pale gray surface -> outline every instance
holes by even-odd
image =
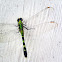
[[[7,25],[2,25],[0,24],[0,33],[4,33],[2,34],[0,34],[0,62],[62,62],[62,16],[61,18],[62,14],[62,1],[60,0],[0,0],[0,23],[4,23],[9,24]],[[28,30],[24,29],[25,35],[25,41],[28,53],[28,57],[26,58],[24,57],[23,52],[23,48],[22,41],[20,33],[16,33],[18,32],[18,28],[14,26],[11,25],[10,27],[9,23],[11,24],[15,24],[16,26],[17,22],[17,19],[20,17],[22,17],[26,22],[28,28],[34,27],[35,29]],[[33,17],[29,19],[28,18],[36,14],[37,12],[38,14],[38,16],[34,17]],[[49,23],[50,21],[54,21],[56,23]],[[53,8],[44,9],[47,7],[51,7]],[[39,11],[44,10],[41,12]]]

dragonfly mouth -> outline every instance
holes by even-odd
[[[22,18],[18,18],[17,20],[19,23],[20,19],[22,21],[24,20]]]

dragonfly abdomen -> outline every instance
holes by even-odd
[[[27,57],[27,52],[24,40],[23,42],[23,46],[24,56]]]

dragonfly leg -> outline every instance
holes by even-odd
[[[23,26],[25,29],[29,30],[27,27]]]
[[[18,25],[14,25],[17,27],[18,27]]]
[[[20,31],[16,32],[16,33],[20,33],[18,32]]]
[[[25,26],[23,26],[24,28],[28,30],[34,29],[36,28],[28,28]]]
[[[26,24],[23,24],[23,26],[26,26]]]

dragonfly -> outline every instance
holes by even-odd
[[[18,21],[19,31],[21,33],[23,42],[23,46],[24,56],[27,57],[27,52],[24,40],[24,34],[23,25],[22,21],[24,20],[22,18],[18,18],[17,23]]]
[[[36,27],[43,24],[43,25],[46,25],[47,28],[49,28],[47,27],[48,25],[54,24],[55,26],[53,26],[53,27],[56,27],[57,26],[57,23],[53,21],[45,22],[42,23],[41,21],[40,23],[35,22],[35,24],[34,23],[30,23],[33,20],[33,21],[36,21],[36,18],[38,18],[39,14],[41,14],[41,12],[43,12],[43,11],[52,8],[52,7],[46,7],[45,9],[41,10],[39,13],[35,14],[35,15],[27,19],[26,21],[27,21],[27,23],[25,23],[25,24],[23,23],[24,20],[23,20],[23,18],[18,18],[17,21],[18,22],[18,26],[16,26],[16,24],[8,24],[7,23],[5,24],[5,23],[0,23],[0,33],[1,35],[0,35],[0,41],[2,41],[2,37],[9,34],[8,33],[10,33],[10,32],[15,32],[16,29],[15,29],[17,27],[19,28],[19,31],[21,33],[21,36],[22,36],[22,41],[23,41],[23,52],[24,52],[24,56],[27,58],[27,49],[26,49],[25,40],[24,40],[24,28],[26,28],[27,30],[35,30]],[[9,27],[9,26],[13,26],[11,28],[4,28],[5,26]],[[27,28],[26,24],[31,28]],[[33,24],[33,28],[31,24]],[[40,21],[37,19],[37,20]],[[37,24],[36,23],[37,23]],[[52,26],[51,26],[52,27]],[[6,29],[7,29],[7,30]],[[6,30],[6,31],[5,30]]]

